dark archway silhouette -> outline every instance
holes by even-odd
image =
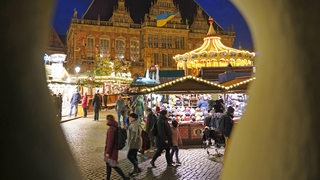
[[[269,1],[242,0],[235,2],[245,16],[252,30],[255,46],[260,53],[257,65],[259,69],[256,81],[250,90],[250,101],[258,102],[253,107],[249,105],[243,120],[234,133],[235,136],[224,167],[222,179],[320,179],[319,167],[320,159],[320,139],[318,133],[320,125],[318,110],[320,106],[320,86],[317,78],[320,77],[319,49],[317,45],[320,39],[320,28],[318,23],[320,3],[311,0],[299,1],[295,0]],[[1,115],[1,158],[3,166],[1,175],[2,179],[49,179],[76,180],[81,178],[59,125],[55,120],[52,105],[47,91],[44,68],[40,60],[43,55],[54,5],[53,0],[35,0],[31,1],[17,0],[4,2],[1,7],[1,20],[2,24],[1,33],[2,46],[1,51],[1,78],[2,82]]]

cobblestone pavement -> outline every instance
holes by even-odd
[[[105,168],[105,164],[103,160],[103,156],[107,126],[105,118],[108,113],[115,115],[115,110],[111,110],[101,111],[99,121],[93,121],[93,116],[90,112],[87,118],[83,118],[71,119],[65,118],[60,122],[68,143],[84,179],[89,180],[104,180],[106,175]],[[209,149],[209,155],[206,150],[206,149],[199,147],[180,147],[179,153],[180,161],[183,163],[179,166],[167,167],[164,154],[163,154],[155,161],[156,168],[151,168],[150,162],[153,152],[147,152],[138,155],[139,161],[139,165],[143,171],[138,175],[131,178],[132,179],[145,179],[186,180],[215,180],[219,179],[222,167],[223,157],[217,157],[214,149]],[[127,147],[123,150],[119,151],[119,158],[120,166],[126,175],[127,174],[132,171],[132,164],[126,159]],[[121,179],[119,175],[113,170],[111,180]],[[219,152],[223,153],[223,149],[218,149]]]

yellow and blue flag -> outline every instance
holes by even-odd
[[[174,13],[170,13],[160,14],[156,16],[157,23],[157,27],[159,27],[163,26],[169,21],[174,18],[174,16],[177,14],[173,12]]]

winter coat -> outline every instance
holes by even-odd
[[[135,111],[134,112],[139,115],[143,115],[144,111],[144,102],[142,98],[139,98],[136,103]]]
[[[100,109],[101,107],[102,102],[100,101],[102,101],[100,95],[96,93],[94,96],[92,103],[92,105],[94,108],[95,109]]]
[[[202,99],[198,101],[200,102],[197,103],[197,107],[201,109],[204,107],[207,111],[208,109],[208,105],[209,107],[208,100]]]
[[[115,110],[119,113],[121,113],[122,108],[125,106],[125,102],[124,99],[118,99],[116,102]]]
[[[128,143],[129,149],[141,149],[142,145],[142,139],[141,135],[142,129],[141,124],[139,120],[134,120],[136,121],[131,122],[128,129],[129,129]]]
[[[87,95],[84,95],[82,98],[81,102],[82,108],[87,108]]]
[[[158,148],[165,147],[171,147],[172,143],[171,130],[170,125],[169,125],[167,117],[163,116],[159,116],[159,120],[157,122],[157,128],[158,132],[156,140],[156,143]],[[166,140],[168,140],[168,144],[165,143]]]
[[[182,145],[182,141],[179,130],[178,128],[171,127],[172,141],[172,146],[175,146]]]
[[[231,136],[231,132],[233,127],[233,116],[231,114],[227,113],[221,117],[222,128],[222,132],[226,137],[230,137]]]
[[[150,113],[149,113],[147,117],[146,128],[146,132],[150,133],[148,134],[153,134],[149,132],[151,131],[151,130],[154,125],[155,122],[156,124],[157,119],[156,115],[152,112]]]
[[[81,97],[80,93],[77,92],[73,94],[71,99],[70,102],[71,105],[76,105],[80,102],[81,98]]]
[[[126,105],[122,108],[121,113],[121,114],[123,117],[127,117],[129,115],[130,109],[128,105]]]
[[[117,133],[118,123],[115,121],[108,121],[107,125],[109,126],[109,127],[106,134],[105,149],[105,154],[109,154],[109,159],[116,161],[118,161],[118,150],[116,145],[117,137]]]

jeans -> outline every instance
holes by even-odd
[[[132,164],[133,164],[134,168],[134,170],[137,170],[138,168],[138,162],[137,155],[138,149],[129,149],[127,156],[127,157]]]
[[[75,109],[75,118],[77,115],[78,109],[78,105],[76,104],[71,104],[71,106],[69,116],[73,115],[72,114],[72,111],[74,107]]]
[[[121,116],[121,112],[119,111],[117,111],[118,125],[120,128],[121,126],[121,119],[120,121]]]
[[[176,162],[180,162],[179,159],[178,155],[179,151],[179,150],[178,146],[173,146],[171,149],[171,154],[170,152],[171,158],[171,160],[173,160],[173,156],[175,153]]]
[[[123,122],[126,128],[128,128],[129,124],[128,121],[128,117],[127,116],[123,116]]]

